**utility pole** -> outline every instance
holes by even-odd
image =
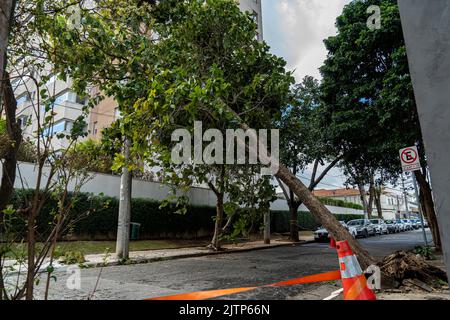
[[[131,208],[131,200],[132,182],[132,178],[131,173],[128,168],[130,156],[130,140],[126,136],[124,144],[123,151],[125,160],[125,164],[122,169],[120,189],[119,215],[118,220],[118,226],[116,248],[116,254],[119,259],[128,259],[129,257],[130,224]]]
[[[407,192],[405,186],[403,173],[402,172],[401,178],[402,182],[402,186],[404,197],[406,213],[408,216],[409,214],[408,202],[407,195],[408,197]]]
[[[397,213],[396,218],[400,218],[400,202],[399,197],[400,196],[396,195],[397,207]]]
[[[428,243],[425,230],[424,224],[423,213],[419,195],[418,191],[416,178],[414,172],[412,174],[414,187],[416,200],[418,207],[420,218],[423,235],[425,246],[428,246]]]

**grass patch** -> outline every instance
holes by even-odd
[[[78,252],[83,255],[92,254],[99,254],[107,252],[105,251],[115,252],[116,242],[114,241],[74,241],[70,242],[58,242],[56,251],[60,253],[71,252]],[[171,249],[200,246],[206,246],[208,242],[204,241],[186,240],[145,240],[141,241],[134,241],[130,242],[130,251],[140,251],[164,249]],[[22,254],[26,253],[26,244],[15,244],[13,251],[16,252],[22,252]],[[8,253],[7,258],[13,258],[14,254]],[[40,244],[36,245],[40,247]]]

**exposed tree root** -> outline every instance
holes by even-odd
[[[383,259],[378,265],[384,275],[395,280],[398,284],[397,287],[404,285],[412,286],[413,285],[425,290],[430,287],[435,288],[440,288],[443,284],[447,282],[447,276],[444,271],[427,263],[423,257],[415,254],[403,251],[397,251]]]

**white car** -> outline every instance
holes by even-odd
[[[402,219],[402,221],[405,225],[405,229],[409,231],[412,230],[413,230],[413,226],[410,220],[406,219]]]
[[[385,222],[383,219],[371,219],[370,221],[375,227],[376,233],[381,235],[389,233],[387,224]]]

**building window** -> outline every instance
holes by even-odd
[[[251,16],[253,21],[258,24],[258,13],[254,10],[253,9]]]
[[[87,100],[86,97],[82,97],[78,96],[75,92],[68,90],[66,90],[56,95],[54,104],[57,106],[60,105],[65,102],[69,102],[76,103],[83,105],[85,105]]]
[[[63,132],[70,133],[73,127],[73,121],[64,120],[56,123],[52,126],[43,130],[43,136],[47,137],[48,136],[52,136],[59,133]]]
[[[17,97],[16,102],[17,100],[17,105],[20,105],[25,103],[31,101],[31,97],[29,93],[27,92],[25,93],[24,93]]]
[[[22,130],[23,129],[28,125],[29,121],[30,118],[31,120],[31,116],[23,115],[17,118],[17,122],[20,126]]]
[[[93,135],[97,135],[98,131],[98,123],[97,121],[93,123],[93,127],[92,132]]]

